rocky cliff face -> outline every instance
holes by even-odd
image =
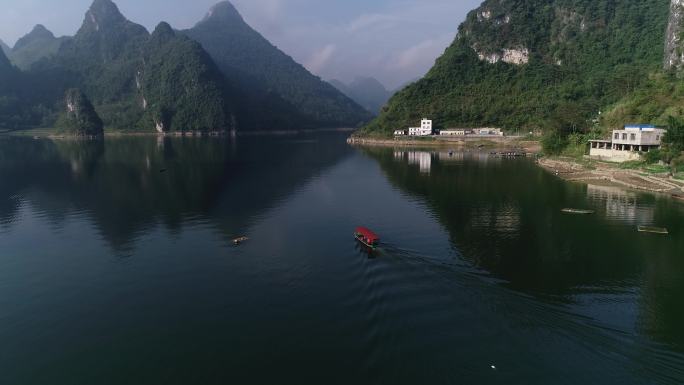
[[[103,133],[103,122],[97,114],[93,106],[86,96],[78,89],[71,89],[66,92],[65,99],[65,106],[66,110],[57,123],[57,127],[67,133],[79,136],[101,136]]]
[[[664,67],[666,70],[673,69],[680,69],[684,64],[684,50],[682,46],[682,38],[684,34],[684,0],[671,0],[670,13],[666,35],[665,48]]]

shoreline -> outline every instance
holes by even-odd
[[[347,139],[347,143],[353,146],[397,147],[430,148],[453,148],[457,149],[470,148],[495,149],[512,150],[520,150],[530,154],[535,154],[541,152],[541,146],[539,141],[535,140],[530,140],[523,137],[498,137],[494,136],[490,137],[484,136],[461,138],[432,138],[423,140],[409,139],[387,139],[373,138],[352,136]]]
[[[103,138],[130,137],[152,137],[205,138],[209,137],[216,138],[246,137],[259,136],[284,136],[321,133],[347,133],[354,132],[356,128],[346,128],[331,128],[288,130],[252,131],[243,132],[237,131],[233,132],[229,131],[211,131],[203,132],[197,131],[175,132],[162,132],[112,131],[104,132],[102,136],[84,136],[61,134],[50,128],[41,128],[0,131],[0,137],[5,136],[30,137],[37,139],[70,140],[89,140]]]
[[[666,195],[671,198],[684,201],[684,180],[679,180],[672,178],[667,174],[650,174],[643,170],[633,169],[621,169],[618,164],[604,162],[592,161],[583,163],[574,158],[566,157],[541,157],[536,162],[538,166],[566,181],[587,184],[597,184],[625,189]],[[457,150],[472,149],[520,149],[530,154],[540,154],[542,145],[537,141],[533,141],[518,137],[476,138],[463,138],[446,140],[377,139],[351,136],[347,141],[352,146],[386,147],[428,149],[442,149],[451,147]]]
[[[664,194],[676,199],[684,201],[684,180],[677,180],[664,173],[648,173],[644,170],[620,168],[618,164],[595,161],[582,162],[576,158],[566,157],[542,157],[536,162],[541,168],[567,181],[588,184],[592,183],[660,194]],[[353,135],[347,138],[347,143],[353,146],[388,147],[426,149],[440,149],[451,148],[457,150],[471,149],[490,150],[510,150],[521,151],[527,154],[539,154],[541,150],[540,142],[523,137],[486,137],[411,139],[391,139],[360,137]],[[32,129],[0,132],[0,136],[21,136],[36,139],[65,140],[96,140],[108,138],[139,137],[204,138],[224,138],[266,136],[282,136],[321,133],[354,132],[354,128],[325,128],[319,129],[285,130],[242,132],[214,131],[210,132],[173,132],[169,133],[124,131],[118,132],[105,132],[103,136],[92,138],[57,134],[51,129]]]
[[[566,181],[587,184],[599,184],[603,185],[667,195],[678,200],[684,200],[684,180],[677,180],[665,173],[659,174],[649,174],[642,170],[632,169],[622,169],[616,164],[601,162],[580,163],[575,158],[561,157],[542,157],[538,162],[539,166]]]

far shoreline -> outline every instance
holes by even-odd
[[[409,148],[452,148],[454,149],[475,148],[509,150],[518,150],[523,151],[529,154],[537,154],[541,152],[541,146],[540,141],[520,136],[481,136],[450,138],[434,137],[422,139],[396,138],[394,139],[357,136],[352,135],[347,139],[347,143],[354,146],[396,147]]]
[[[63,140],[83,140],[103,138],[130,137],[151,137],[206,138],[210,137],[217,138],[243,137],[260,136],[284,136],[321,133],[348,133],[355,132],[356,128],[343,127],[339,128],[330,128],[310,129],[288,130],[236,131],[205,131],[165,132],[147,131],[143,132],[139,131],[105,131],[102,136],[83,136],[64,134],[59,133],[55,128],[38,128],[7,130],[0,131],[0,136],[29,137],[44,139]]]
[[[588,185],[595,184],[616,187],[626,190],[645,192],[666,196],[677,200],[684,201],[684,180],[678,180],[663,174],[655,174],[647,175],[639,170],[622,169],[618,164],[592,161],[582,162],[575,158],[542,156],[536,161],[537,165],[546,171],[566,181]],[[353,146],[368,147],[385,147],[432,150],[449,148],[456,150],[501,150],[520,149],[530,154],[540,155],[541,151],[541,145],[539,141],[527,139],[523,137],[500,137],[490,138],[482,137],[460,138],[456,140],[434,139],[430,140],[410,139],[387,139],[352,136],[348,139],[348,143]]]

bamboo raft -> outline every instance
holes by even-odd
[[[578,209],[569,208],[565,208],[561,210],[564,213],[570,214],[585,215],[593,214],[596,212],[592,210]]]
[[[666,235],[669,234],[668,230],[665,228],[656,227],[650,226],[638,226],[638,232],[649,233]]]

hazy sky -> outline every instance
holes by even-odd
[[[233,2],[249,24],[311,71],[325,79],[338,78],[347,81],[357,76],[374,76],[391,88],[423,75],[454,38],[458,27],[469,10],[478,6],[481,0],[234,0]],[[92,0],[0,0],[0,39],[11,45],[39,22],[58,35],[73,35],[82,22],[84,14]],[[115,0],[123,14],[129,19],[145,26],[150,30],[160,21],[166,21],[178,29],[190,27],[199,21],[216,0]]]

